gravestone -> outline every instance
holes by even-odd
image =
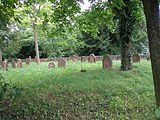
[[[4,71],[8,71],[8,65],[7,61],[2,61],[2,67]]]
[[[112,61],[109,56],[110,55],[107,55],[103,56],[102,62],[103,68],[103,69],[108,68],[112,68]]]
[[[52,62],[51,61],[48,65],[48,67],[49,69],[54,68],[55,68],[55,64]]]
[[[17,62],[17,66],[18,68],[22,68],[22,63],[20,59],[18,59]]]
[[[16,63],[13,59],[11,62],[12,66],[12,68],[16,68]]]
[[[96,58],[94,54],[90,54],[88,58],[88,62],[91,63],[95,63],[96,62]]]
[[[70,58],[74,61],[78,60],[77,59],[77,56],[75,55],[74,55]]]
[[[26,60],[26,64],[29,65],[30,63],[30,59],[28,57]]]
[[[58,59],[58,67],[65,67],[66,66],[66,62],[63,58],[59,58],[61,59]]]
[[[140,55],[138,54],[134,54],[132,57],[133,63],[138,62],[140,62]]]
[[[32,60],[31,56],[30,55],[29,57],[30,63]]]
[[[85,56],[82,56],[81,58],[81,62],[85,62]]]

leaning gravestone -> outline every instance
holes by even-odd
[[[7,61],[2,61],[2,67],[4,71],[8,71],[8,65]]]
[[[81,58],[81,62],[85,62],[85,56],[82,56]]]
[[[30,59],[28,57],[26,60],[26,64],[29,65],[30,63]]]
[[[12,68],[16,68],[16,63],[13,59],[11,62],[12,66]]]
[[[133,63],[138,62],[140,62],[140,55],[138,54],[134,54],[132,57]]]
[[[20,59],[18,59],[17,62],[17,66],[18,68],[22,68],[22,63]]]
[[[55,64],[52,62],[51,61],[48,65],[48,67],[49,69],[54,68],[55,68]]]
[[[112,61],[109,56],[110,55],[105,55],[102,60],[103,69],[108,68],[112,68]]]
[[[88,58],[88,62],[91,63],[95,63],[96,62],[96,58],[94,54],[90,54]]]
[[[66,62],[63,58],[59,58],[61,59],[58,59],[58,67],[65,67],[66,66]]]

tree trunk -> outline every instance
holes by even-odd
[[[159,5],[158,0],[141,0],[143,1],[144,11],[146,17],[147,27],[149,43],[150,54],[151,60],[152,69],[153,77],[155,92],[156,101],[157,107],[160,107],[160,40],[159,25],[160,27],[159,20]]]
[[[132,68],[131,59],[130,47],[130,43],[128,40],[128,42],[124,40],[122,40],[121,43],[122,43],[121,54],[121,70],[126,71],[130,70]],[[130,39],[129,37],[128,39]]]
[[[123,1],[125,5],[123,6],[118,6],[122,9],[118,9],[117,7],[113,7],[112,9],[115,14],[115,15],[118,20],[118,32],[120,33],[118,33],[121,43],[121,67],[120,67],[122,71],[127,71],[131,69],[132,68],[131,59],[131,40],[132,34],[134,27],[135,23],[137,19],[136,17],[138,17],[133,13],[136,12],[137,12],[137,7],[132,0],[123,0]]]
[[[38,66],[40,63],[39,51],[38,42],[38,34],[36,28],[34,28],[34,37],[35,45],[36,55],[36,59]]]
[[[133,15],[132,17],[132,12],[134,12],[134,10],[130,8],[133,7],[131,3],[133,1],[129,0],[124,0],[124,2],[126,5],[127,6],[123,6],[121,10],[117,13],[119,17],[119,21],[118,25],[119,31],[119,36],[121,43],[121,67],[120,67],[122,71],[127,71],[131,69],[132,68],[131,59],[131,40],[132,32],[134,27],[134,23],[135,19]]]

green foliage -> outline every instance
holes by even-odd
[[[10,58],[15,57],[15,53],[16,55],[19,51],[21,47],[20,43],[21,37],[22,35],[20,30],[18,30],[16,25],[14,24],[8,24],[8,27],[5,27],[5,29],[1,29],[0,32],[0,50],[3,50],[1,51],[5,54],[3,54],[3,58]]]
[[[154,114],[155,107],[154,90],[152,78],[151,68],[150,61],[143,60],[139,63],[132,64],[134,68],[131,71],[123,72],[119,70],[120,61],[113,61],[113,68],[104,70],[102,68],[102,64],[100,61],[94,64],[90,64],[86,62],[82,63],[79,61],[74,62],[70,61],[67,61],[67,68],[57,68],[57,63],[55,61],[56,67],[55,69],[48,69],[47,67],[48,63],[43,63],[39,66],[32,62],[30,66],[23,64],[23,69],[12,69],[10,64],[9,67],[9,71],[3,73],[6,81],[10,81],[18,86],[24,87],[23,88],[22,94],[17,101],[0,103],[1,109],[0,111],[1,115],[1,119],[56,119],[116,119],[114,120],[123,119],[132,119],[137,120],[144,119],[148,119],[152,120],[155,119],[155,112]],[[81,68],[86,69],[86,73],[80,73]]]
[[[155,110],[155,112],[156,118],[160,118],[160,108],[159,108]]]
[[[109,25],[101,25],[99,28],[99,30],[97,34],[97,36],[92,36],[90,32],[82,32],[78,39],[80,39],[80,40],[85,42],[85,44],[84,48],[79,49],[77,52],[81,56],[86,55],[90,55],[88,54],[94,53],[96,55],[101,55],[108,54],[113,55],[118,54],[116,55],[120,54],[120,42],[117,38],[115,33],[112,33],[108,26]]]
[[[16,8],[16,2],[17,4],[18,0],[0,0],[0,12],[1,10],[0,15],[0,30],[6,26],[11,18],[12,17],[14,17],[16,20],[17,18],[18,17],[14,16],[14,8]]]
[[[20,96],[20,93],[22,89],[21,88],[14,85],[12,85],[12,84],[7,82],[2,75],[2,73],[0,73],[0,101],[3,101],[8,99],[9,100],[16,98]]]
[[[140,19],[142,14],[141,9],[141,5],[140,1],[136,0],[124,0],[124,5],[118,7],[113,5],[112,4],[113,8],[112,7],[114,14],[115,12],[115,18],[117,18],[118,22],[118,31],[119,39],[121,42],[121,54],[122,58],[121,62],[121,70],[126,71],[131,69],[132,68],[131,59],[131,40],[135,26],[136,22],[138,22]]]
[[[101,1],[97,2],[91,1],[93,2],[89,10],[83,12],[81,15],[77,16],[76,23],[76,24],[80,31],[82,31],[80,35],[79,33],[78,39],[85,42],[85,46],[77,51],[80,55],[88,55],[91,53],[93,53],[97,55],[110,54],[121,54],[121,49],[125,47],[123,46],[122,48],[122,42],[126,43],[129,37],[129,39],[131,43],[131,53],[137,53],[137,52],[141,53],[143,50],[143,46],[147,43],[146,41],[147,35],[146,37],[145,27],[144,14],[143,16],[142,11],[141,4],[137,1],[133,1],[128,4],[125,5],[123,1],[119,0],[121,1],[113,2],[105,2]],[[127,16],[128,14],[129,16],[129,10],[132,17]],[[124,34],[125,38],[122,38]],[[121,24],[120,26],[120,22],[121,20]],[[128,8],[133,7],[130,9]]]

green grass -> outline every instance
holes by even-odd
[[[104,70],[102,68],[102,64],[100,61],[96,63],[92,64],[88,63],[75,62],[69,61],[66,68],[57,68],[57,62],[56,64],[56,68],[52,69],[47,68],[48,63],[43,63],[39,66],[32,62],[29,66],[24,64],[22,69],[13,69],[9,65],[10,69],[6,72],[2,72],[5,79],[13,84],[18,86],[22,88],[21,95],[16,99],[8,99],[0,103],[0,119],[8,120],[12,120],[16,119],[21,120],[43,120],[90,120],[94,119],[99,120],[155,120],[154,110],[155,112],[155,103],[154,92],[151,69],[150,62],[143,59],[140,63],[133,64],[133,68],[131,71],[123,72],[119,70],[120,61],[113,61],[113,68]],[[84,73],[79,72],[82,68],[88,70]]]

